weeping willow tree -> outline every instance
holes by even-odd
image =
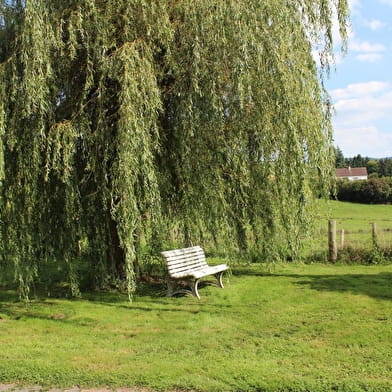
[[[333,21],[338,19],[344,43],[348,11],[346,0],[249,0],[245,1],[229,0],[0,0],[0,234],[1,264],[11,266],[23,296],[28,296],[30,286],[49,268],[56,268],[66,275],[75,296],[83,286],[95,287],[108,279],[124,280],[130,293],[135,289],[135,265],[147,245],[153,254],[168,244],[185,245],[208,240],[218,246],[253,252],[268,261],[295,255],[311,221],[312,198],[328,193],[333,163],[330,117],[331,107],[322,82],[331,62]],[[316,46],[319,52],[319,66],[311,53]]]

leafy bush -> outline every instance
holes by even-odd
[[[383,178],[370,178],[369,180],[353,181],[338,181],[337,186],[337,192],[336,196],[338,200],[345,201],[369,204],[386,204],[392,202],[392,177],[385,177]]]
[[[391,254],[389,249],[371,248],[373,249],[363,249],[351,247],[346,247],[338,251],[338,261],[345,264],[374,265],[385,264],[389,264],[391,259],[390,258]]]
[[[338,257],[336,262],[337,264],[358,265],[387,265],[392,263],[392,247],[388,247],[382,248],[378,247],[368,248],[361,248],[350,246],[348,246],[338,250]],[[304,260],[305,264],[322,263],[329,263],[328,258],[328,251],[317,251],[307,256]]]

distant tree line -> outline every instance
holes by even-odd
[[[353,157],[349,158],[345,158],[340,148],[337,146],[335,149],[335,168],[357,167],[366,167],[370,179],[371,178],[392,177],[392,157],[381,158],[379,159],[368,157],[363,157],[359,154]]]

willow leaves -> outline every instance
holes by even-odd
[[[24,296],[32,282],[43,278],[51,268],[67,273],[73,294],[78,294],[80,286],[95,287],[105,283],[126,280],[129,293],[135,289],[135,266],[148,249],[153,254],[164,247],[203,241],[206,246],[254,252],[262,260],[295,257],[310,221],[313,196],[328,193],[332,165],[331,144],[330,106],[318,72],[328,68],[332,53],[332,23],[337,18],[344,39],[348,13],[346,0],[291,1],[161,0],[2,1],[1,5],[0,42],[0,204],[2,262],[12,266]],[[321,68],[317,66],[311,51],[317,43],[320,52]]]

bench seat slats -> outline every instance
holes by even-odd
[[[208,267],[209,266],[205,263],[193,262],[195,263],[191,263],[188,265],[182,265],[170,266],[168,269],[170,273],[174,273],[177,271],[184,271],[189,270],[191,271],[195,269],[199,269]]]
[[[199,255],[193,256],[192,254],[192,256],[184,258],[172,260],[167,260],[167,263],[168,265],[183,264],[193,260],[198,261],[204,261],[205,263],[205,256]]]
[[[168,266],[168,268],[169,272],[179,270],[192,270],[195,268],[207,267],[209,266],[205,263],[196,262],[192,262],[186,265],[182,265]]]
[[[209,266],[199,269],[191,271],[185,271],[179,272],[172,274],[173,277],[178,278],[188,277],[192,277],[197,279],[202,277],[216,274],[220,272],[225,271],[229,268],[226,264],[220,264],[222,265],[213,266]]]
[[[201,271],[206,269],[206,267],[204,266],[198,266],[200,267],[195,267],[195,268],[191,270],[189,269],[178,269],[170,272],[171,277],[176,278],[179,276],[193,276],[196,271]]]

